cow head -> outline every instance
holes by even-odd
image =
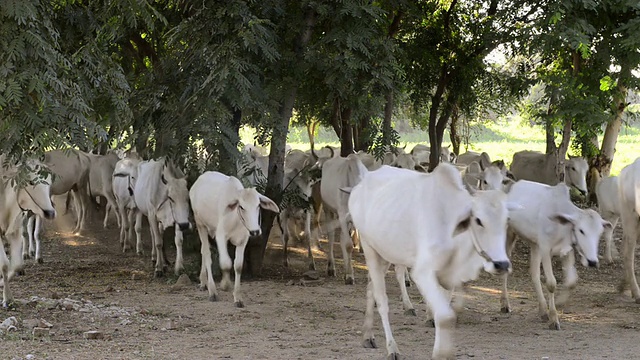
[[[484,270],[489,273],[494,274],[510,273],[512,268],[506,252],[506,237],[507,223],[509,210],[513,209],[518,206],[507,203],[507,195],[500,190],[475,191],[473,198],[471,213],[468,219],[468,226],[470,233],[476,252],[485,260],[484,265]]]
[[[573,186],[585,196],[586,196],[588,191],[586,181],[586,175],[589,169],[589,165],[585,159],[581,157],[574,157],[570,156],[569,155],[570,159],[566,161],[565,168],[565,183],[569,186]]]
[[[259,236],[261,233],[260,220],[260,208],[279,213],[279,208],[271,199],[257,192],[256,188],[248,188],[239,191],[237,197],[230,202],[227,206],[227,211],[232,212],[236,212],[241,223],[247,230],[250,236]]]
[[[163,205],[167,205],[174,223],[182,230],[188,230],[190,227],[189,218],[189,195],[186,178],[180,171],[169,164],[165,163],[161,176],[161,182],[165,185],[167,198],[159,206],[158,212],[160,212]]]
[[[29,160],[22,165],[26,173],[27,184],[17,189],[17,201],[20,208],[24,211],[28,210],[38,215],[47,219],[52,219],[56,217],[56,212],[51,201],[50,186],[52,182],[52,176],[44,171],[44,166],[40,161],[34,160]]]
[[[591,209],[579,210],[575,214],[560,213],[550,216],[550,219],[562,225],[569,226],[571,230],[571,243],[574,248],[576,253],[580,255],[580,259],[583,266],[598,267],[598,246],[599,240],[605,228],[611,229],[612,225],[610,222],[603,220],[597,212]]]

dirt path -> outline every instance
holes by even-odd
[[[292,254],[291,271],[281,267],[281,253],[277,239],[268,252],[267,278],[257,281],[243,281],[245,309],[234,309],[231,293],[221,292],[221,301],[213,303],[193,284],[183,288],[172,287],[175,277],[154,281],[148,251],[144,257],[120,253],[115,226],[105,231],[97,221],[81,236],[73,236],[50,225],[43,246],[44,265],[27,262],[26,275],[16,278],[11,284],[18,303],[13,309],[0,311],[0,321],[12,315],[19,320],[18,330],[0,337],[0,359],[378,359],[385,359],[384,338],[377,313],[375,331],[380,349],[364,349],[361,345],[361,329],[364,313],[366,272],[361,254],[356,254],[356,286],[345,286],[340,279],[327,278],[316,286],[301,286],[298,280],[306,267],[303,249]],[[622,269],[620,264],[604,265],[598,270],[579,268],[581,281],[561,316],[562,331],[552,331],[537,317],[537,304],[526,268],[527,249],[521,246],[515,250],[515,271],[510,280],[513,314],[499,314],[499,280],[485,275],[473,283],[467,296],[465,311],[459,316],[456,347],[458,359],[539,359],[546,356],[552,359],[640,359],[640,306],[632,302],[628,293],[620,295],[615,292]],[[387,283],[390,302],[392,327],[401,352],[408,359],[430,359],[435,331],[425,325],[424,306],[415,287],[409,289],[413,301],[419,311],[417,317],[404,316],[398,290],[393,274],[389,274]],[[52,324],[49,336],[35,340],[26,325],[40,317]],[[83,332],[99,329],[104,335],[104,340],[84,340]],[[186,256],[186,264],[193,264],[196,255]],[[322,256],[317,263],[324,270],[326,262]],[[342,274],[342,264],[339,260],[337,273]]]

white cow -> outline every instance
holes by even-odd
[[[521,151],[514,154],[510,169],[516,180],[526,180],[533,181],[549,185],[554,185],[560,182],[557,178],[556,174],[557,158],[557,154],[545,154],[535,151]],[[587,194],[586,175],[589,169],[587,161],[583,158],[570,156],[565,162],[565,176],[564,183],[571,187],[575,187],[579,192],[586,196]]]
[[[134,190],[138,177],[138,166],[141,161],[139,157],[126,157],[116,163],[113,173],[112,185],[113,189],[113,193],[116,200],[118,214],[121,220],[120,229],[120,243],[124,252],[131,248],[131,244],[133,239],[133,226],[135,213],[137,208],[134,197]],[[143,251],[141,241],[137,241],[136,246],[136,250],[137,254],[142,255]]]
[[[450,304],[448,292],[477,277],[481,269],[496,274],[510,272],[511,265],[505,250],[506,232],[508,210],[505,193],[498,191],[481,192],[472,197],[464,188],[458,171],[453,165],[442,163],[430,175],[386,166],[374,172],[367,173],[362,181],[352,189],[349,201],[349,211],[362,240],[370,280],[367,290],[367,307],[364,328],[364,347],[376,347],[372,330],[374,301],[377,306],[383,325],[389,358],[397,360],[399,351],[391,331],[388,315],[388,301],[385,289],[385,274],[390,264],[395,264],[399,273],[403,266],[411,269],[411,276],[433,311],[436,329],[433,359],[448,359],[454,357],[453,333],[456,315]]]
[[[43,179],[37,174],[43,166],[40,162],[33,160],[28,160],[23,165],[4,167],[5,158],[3,154],[0,158],[0,197],[2,204],[0,208],[0,234],[9,244],[11,257],[7,259],[7,254],[2,239],[0,239],[0,273],[2,278],[0,284],[3,288],[3,307],[7,307],[12,299],[9,282],[18,270],[22,269],[22,237],[24,213],[31,210],[36,216],[52,219],[57,215],[51,201],[50,185],[52,180],[50,175]],[[21,188],[12,179],[21,171],[25,173],[27,183]]]
[[[221,288],[226,291],[231,285],[230,274],[232,263],[227,250],[227,242],[231,242],[237,248],[233,265],[235,272],[235,281],[233,295],[236,307],[244,307],[240,289],[240,283],[244,258],[244,252],[250,236],[259,236],[261,232],[259,217],[260,208],[272,211],[279,212],[278,206],[269,198],[260,194],[253,188],[245,189],[237,178],[227,176],[221,173],[209,171],[201,175],[193,185],[189,193],[194,213],[195,220],[201,244],[202,265],[200,275],[200,287],[208,289],[209,301],[218,301],[218,295],[212,274],[212,261],[209,241],[209,237],[215,239],[219,255],[220,267],[223,273]]]
[[[463,165],[468,165],[475,161],[479,163],[483,169],[489,166],[491,162],[489,154],[485,152],[480,153],[472,151],[468,151],[459,155],[457,158],[456,164]]]
[[[336,236],[339,236],[343,258],[345,273],[345,284],[354,284],[354,275],[352,263],[352,258],[353,242],[349,235],[348,200],[348,195],[344,193],[339,189],[354,186],[359,182],[361,178],[368,170],[358,158],[357,154],[351,154],[345,158],[339,157],[328,159],[322,166],[322,177],[320,187],[321,196],[326,217],[325,227],[329,240],[329,257],[327,267],[327,272],[329,276],[336,276],[335,270],[334,245]]]
[[[411,150],[410,154],[414,156],[415,162],[423,166],[424,167],[428,167],[430,160],[429,161],[430,153],[430,146],[422,144],[418,144]],[[440,161],[444,163],[457,163],[457,157],[455,153],[450,150],[450,145],[445,147],[441,145]]]
[[[509,217],[510,235],[507,242],[507,250],[510,255],[517,235],[526,240],[531,247],[530,272],[539,303],[539,314],[544,320],[548,319],[550,329],[560,329],[559,321],[555,301],[556,281],[552,267],[552,256],[559,256],[563,258],[563,269],[567,291],[560,295],[559,302],[565,301],[569,295],[569,291],[577,285],[578,275],[574,265],[576,252],[578,253],[584,266],[594,267],[598,266],[598,243],[604,229],[611,228],[611,223],[602,219],[596,211],[590,209],[584,210],[577,207],[570,200],[568,187],[563,183],[552,186],[524,180],[520,180],[513,185],[508,194],[509,201],[522,205],[524,209],[511,211]],[[505,275],[501,300],[501,312],[511,312],[507,294],[507,277]],[[541,263],[546,277],[546,286],[549,293],[549,306],[548,309],[540,280],[540,267]]]
[[[607,263],[613,262],[614,255],[616,259],[619,255],[618,251],[613,243],[613,231],[618,222],[620,215],[619,179],[617,176],[612,176],[601,179],[598,183],[595,188],[599,212],[603,218],[612,224],[612,228],[606,228],[604,233],[605,245],[606,244],[604,258]]]
[[[284,189],[296,190],[303,203],[309,203],[312,196],[312,187],[316,180],[312,178],[311,171],[317,160],[312,155],[299,150],[291,150],[287,155],[285,159],[285,169],[283,183]],[[284,265],[288,267],[288,243],[291,236],[290,222],[302,218],[304,221],[304,232],[307,246],[309,263],[309,268],[315,271],[315,264],[311,248],[312,247],[311,232],[311,210],[308,206],[304,208],[297,207],[292,204],[288,204],[288,206],[281,211],[278,217],[278,223],[281,231],[284,250]]]
[[[83,193],[89,180],[89,158],[86,153],[73,149],[66,150],[55,150],[46,153],[44,163],[50,170],[53,174],[53,182],[50,189],[52,195],[61,195],[71,192],[76,214],[76,225],[73,231],[78,232],[84,228],[87,205],[87,196]],[[27,218],[27,227],[28,239],[23,237],[23,248],[22,255],[25,259],[29,257],[35,258],[37,263],[43,263],[40,245],[40,235],[42,228],[42,218],[34,214],[30,214]]]
[[[186,179],[180,170],[176,169],[170,161],[166,159],[143,161],[138,166],[138,177],[134,189],[134,199],[137,209],[135,228],[137,244],[141,242],[142,216],[147,216],[152,240],[152,261],[155,260],[155,277],[162,277],[166,261],[163,249],[163,240],[162,233],[168,226],[177,226],[175,239],[176,251],[176,260],[174,270],[177,275],[183,269],[182,236],[177,232],[186,230],[190,228],[189,219],[189,196]]]
[[[619,181],[620,215],[623,231],[623,261],[625,272],[625,278],[621,285],[621,291],[626,286],[630,286],[631,293],[636,303],[640,303],[640,291],[635,274],[635,250],[640,232],[640,159],[636,159],[634,162],[628,165],[620,171]]]
[[[89,196],[95,197],[100,196],[105,198],[107,203],[105,207],[105,216],[103,222],[103,228],[107,227],[109,213],[111,209],[115,212],[117,222],[119,226],[121,220],[117,211],[116,200],[113,192],[112,177],[116,164],[119,160],[118,154],[111,152],[105,155],[85,154],[89,157],[90,165],[88,188],[89,188]]]
[[[475,161],[470,163],[462,174],[464,183],[468,188],[484,190],[506,190],[515,182],[510,178],[508,177],[506,168],[501,160],[490,164],[490,165],[483,168],[479,162]],[[457,163],[456,166],[460,166]]]

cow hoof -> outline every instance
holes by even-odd
[[[16,275],[20,276],[24,276],[26,273],[24,269],[20,269],[15,271]]]
[[[544,321],[549,321],[549,317],[548,314],[544,313],[546,314],[540,315],[540,318]]]
[[[235,304],[236,308],[244,308],[244,303],[241,301],[236,301]]]
[[[160,278],[164,277],[164,272],[160,270],[155,270],[154,275],[155,278]]]
[[[36,262],[39,264],[43,264],[43,259],[42,258],[38,258],[37,260],[36,258]]]
[[[330,277],[334,277],[336,276],[335,271],[334,269],[328,269],[327,271],[327,275]]]
[[[501,307],[500,312],[506,314],[511,313],[511,309],[507,306],[503,306],[505,307]]]
[[[411,287],[411,281],[407,280],[405,280],[405,287]]]
[[[387,356],[387,359],[390,360],[400,360],[400,357],[398,353],[392,353]]]
[[[363,342],[363,347],[366,348],[377,348],[377,347],[374,336],[370,338],[366,339]]]
[[[560,326],[559,322],[554,322],[549,324],[549,329],[552,330],[560,330]]]
[[[636,298],[635,301],[636,304],[640,304],[640,298]]]
[[[30,257],[28,253],[23,253],[22,255],[22,259],[25,260],[29,259]]]
[[[435,328],[435,323],[434,319],[430,319],[426,321],[427,328],[428,327]]]
[[[345,279],[345,285],[354,285],[355,283],[354,279],[352,277],[348,277],[346,278]]]
[[[404,311],[404,315],[411,316],[417,316],[416,310],[414,309],[408,309]]]
[[[210,295],[209,298],[208,298],[210,302],[217,302],[219,299],[217,294],[212,294],[214,295]]]

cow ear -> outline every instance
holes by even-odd
[[[341,190],[343,193],[350,194],[353,188],[354,187],[344,187],[340,188],[340,192]]]
[[[419,164],[416,164],[414,167],[414,168],[416,171],[426,173],[427,171],[424,167]]]
[[[576,220],[575,218],[570,215],[566,214],[555,214],[550,216],[549,215],[549,219],[560,224],[565,225],[569,224],[574,225]]]
[[[602,224],[605,229],[612,229],[613,227],[611,223],[608,221],[604,220],[603,219]]]
[[[163,173],[161,176],[161,180],[164,185],[167,185],[167,181]]]
[[[259,195],[260,203],[260,207],[266,210],[269,210],[276,213],[279,213],[280,211],[277,205],[272,200],[267,197],[263,195]]]
[[[455,228],[453,233],[453,237],[455,237],[458,235],[463,233],[469,229],[471,221],[471,213],[469,213],[469,215],[464,219],[457,224]]]
[[[239,203],[239,201],[238,200],[234,200],[234,201],[227,205],[227,209],[230,211],[232,211],[236,209]]]

